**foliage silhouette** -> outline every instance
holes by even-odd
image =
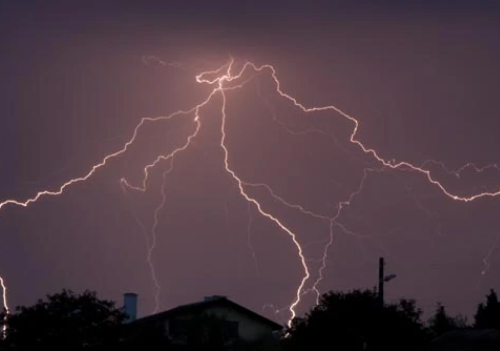
[[[474,326],[479,329],[484,328],[489,328],[500,329],[500,302],[498,301],[498,297],[495,290],[491,289],[489,293],[486,297],[486,303],[480,303],[477,308],[477,311],[475,315],[475,321]]]
[[[115,307],[114,302],[97,298],[96,293],[88,290],[79,295],[63,288],[62,292],[47,296],[47,300],[40,300],[32,306],[28,307],[21,306],[17,307],[14,313],[2,313],[1,318],[2,327],[6,327],[4,338],[0,342],[0,349],[4,350],[17,349],[35,349],[36,347],[65,348],[74,350],[100,348],[118,345],[120,338],[120,326],[125,317],[124,311]]]
[[[422,311],[416,307],[415,301],[403,299],[395,304],[387,304],[381,306],[377,294],[369,290],[355,290],[347,293],[337,292],[329,292],[321,296],[320,303],[315,307],[303,318],[296,318],[293,322],[283,343],[284,350],[304,350],[308,349],[321,350],[331,350],[356,351],[367,350],[371,351],[386,350],[421,350],[429,337],[420,319]]]
[[[459,315],[455,317],[449,316],[444,305],[438,302],[434,315],[429,319],[429,328],[433,335],[434,336],[438,336],[450,331],[468,328],[466,318]]]

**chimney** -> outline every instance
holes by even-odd
[[[124,323],[128,323],[134,321],[137,317],[137,296],[139,296],[135,293],[125,293],[124,296],[124,312],[125,312],[127,316]]]

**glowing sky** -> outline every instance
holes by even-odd
[[[55,190],[70,179],[84,176],[107,155],[122,149],[143,117],[166,116],[178,110],[188,110],[205,101],[214,87],[196,83],[196,74],[223,66],[232,55],[238,70],[247,59],[259,65],[273,64],[282,89],[307,106],[334,105],[360,121],[357,138],[385,159],[421,165],[452,193],[464,197],[500,189],[500,170],[493,165],[500,162],[495,152],[499,147],[496,95],[500,74],[498,7],[485,0],[471,8],[464,0],[451,9],[439,1],[432,5],[382,6],[367,2],[356,9],[339,2],[323,1],[305,6],[288,1],[240,3],[220,1],[204,4],[193,1],[174,6],[152,1],[138,5],[90,2],[75,7],[47,0],[44,5],[0,4],[0,117],[0,203],[8,199],[26,200],[44,189]],[[453,201],[419,173],[384,169],[349,140],[354,124],[334,110],[307,114],[279,95],[268,69],[239,89],[226,92],[226,144],[231,168],[246,182],[267,184],[281,198],[322,215],[333,216],[339,203],[348,200],[366,174],[364,186],[338,219],[319,290],[371,288],[376,284],[378,256],[385,256],[388,272],[398,274],[386,287],[387,298],[412,297],[428,311],[440,300],[453,312],[471,313],[489,288],[500,289],[496,244],[500,235],[499,198],[486,198],[467,203]],[[123,189],[122,178],[136,185],[143,181],[143,167],[184,144],[197,128],[192,115],[143,125],[127,152],[109,162],[85,182],[69,187],[62,196],[43,198],[26,208],[8,205],[0,209],[0,273],[7,283],[10,306],[32,303],[36,299],[61,288],[90,289],[120,302],[123,291],[138,292],[140,316],[151,313],[155,307],[155,289],[146,257],[156,210],[161,202],[162,173],[170,167],[165,161],[151,172],[146,193]],[[239,195],[237,183],[224,169],[225,152],[221,145],[222,99],[219,94],[198,112],[202,126],[189,148],[177,156],[164,184],[165,204],[157,213],[156,246],[151,256],[161,288],[161,309],[200,299],[203,295],[222,294],[283,323],[289,316],[288,308],[305,273],[291,237],[252,207]],[[247,189],[260,205],[295,233],[312,272],[307,288],[315,281],[329,234],[328,222],[286,207],[261,186]],[[297,309],[300,314],[314,303],[314,293],[305,294]],[[474,161],[459,173],[451,172]],[[271,305],[283,311],[274,315]],[[238,84],[251,76],[250,70]]]

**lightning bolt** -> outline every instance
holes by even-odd
[[[490,267],[490,263],[489,260],[494,251],[495,250],[500,239],[500,233],[498,233],[492,245],[488,251],[486,255],[483,259],[483,262],[484,268],[481,273],[484,277],[488,271]]]
[[[4,310],[7,314],[9,311],[9,309],[7,297],[7,287],[5,283],[4,278],[0,276],[0,284],[2,288],[3,293],[2,300]]]
[[[167,175],[173,170],[173,163],[174,159],[173,156],[170,160],[169,167],[163,172],[162,176],[161,197],[161,201],[157,208],[155,209],[154,214],[154,221],[153,226],[151,232],[152,241],[148,251],[148,260],[152,261],[153,252],[156,246],[157,236],[156,230],[158,226],[159,220],[159,215],[161,211],[165,205],[166,201],[165,187],[165,183]],[[155,300],[155,307],[152,313],[156,313],[160,308],[160,301],[161,287],[158,282],[155,287],[156,287]],[[157,281],[155,276],[154,279]]]
[[[144,235],[146,243],[146,261],[150,270],[151,278],[153,283],[154,289],[154,295],[155,303],[154,312],[159,308],[160,304],[159,297],[160,299],[161,287],[156,272],[155,266],[152,257],[153,252],[156,242],[155,240],[150,240],[146,226],[139,218],[135,210],[132,208],[131,212],[133,217],[141,229],[141,230]],[[127,195],[127,191],[126,187],[122,184],[122,189],[125,195]],[[162,196],[163,194],[163,186],[162,189]]]
[[[319,304],[320,292],[318,288],[320,282],[324,279],[323,272],[327,265],[328,253],[329,248],[333,244],[334,232],[334,227],[337,226],[346,233],[357,236],[357,234],[349,230],[342,224],[338,222],[338,220],[342,213],[342,211],[350,205],[356,196],[362,192],[366,179],[369,173],[372,172],[381,171],[376,169],[365,169],[364,174],[359,185],[357,189],[350,194],[347,200],[342,201],[338,204],[336,213],[329,220],[329,239],[324,248],[322,258],[321,266],[318,271],[318,278],[314,283],[312,289],[316,294],[316,303]]]
[[[214,87],[205,100],[190,109],[177,111],[169,115],[152,118],[142,118],[133,131],[131,138],[117,151],[107,155],[84,175],[67,181],[54,190],[44,190],[25,200],[8,199],[0,203],[0,210],[9,205],[25,207],[45,197],[59,196],[69,187],[86,181],[113,159],[123,155],[135,141],[140,130],[145,124],[168,120],[177,117],[194,115],[193,121],[195,125],[194,131],[188,136],[185,143],[169,153],[161,154],[151,163],[144,166],[142,182],[138,185],[133,185],[124,178],[119,181],[126,188],[142,192],[146,191],[151,169],[166,161],[170,165],[162,175],[161,200],[154,213],[154,223],[150,233],[151,240],[148,244],[148,262],[152,263],[152,257],[156,244],[157,229],[159,222],[159,215],[166,202],[165,181],[166,175],[172,171],[175,158],[190,146],[202,127],[201,109],[209,104],[216,95],[222,98],[221,109],[220,146],[223,152],[223,166],[225,171],[236,186],[237,191],[248,204],[254,207],[261,216],[267,219],[288,235],[296,248],[299,260],[303,269],[303,274],[292,302],[288,307],[290,315],[289,325],[296,315],[296,309],[306,291],[306,284],[312,275],[296,233],[292,230],[280,219],[267,210],[256,197],[250,195],[249,190],[258,187],[265,188],[272,198],[289,208],[311,217],[328,223],[329,233],[327,242],[324,249],[317,279],[310,290],[319,295],[319,284],[323,278],[323,272],[327,264],[328,250],[333,243],[334,231],[336,227],[347,233],[356,235],[338,221],[342,213],[362,190],[367,176],[370,172],[388,169],[415,172],[421,175],[432,185],[438,188],[442,194],[454,201],[469,202],[483,198],[500,196],[500,190],[492,192],[480,192],[467,196],[460,196],[452,192],[441,182],[435,178],[428,167],[437,165],[459,178],[460,174],[468,168],[480,173],[488,169],[500,170],[495,164],[481,168],[469,163],[455,171],[450,171],[442,164],[435,161],[427,161],[419,166],[406,161],[396,161],[383,158],[376,150],[364,145],[357,137],[360,125],[356,118],[332,105],[307,107],[292,96],[283,91],[274,66],[267,64],[259,66],[251,62],[245,62],[237,73],[233,73],[235,60],[231,58],[226,64],[217,69],[203,72],[195,76],[196,82]],[[339,202],[333,215],[319,214],[298,204],[291,203],[273,191],[271,187],[264,183],[253,183],[245,180],[232,168],[230,151],[226,141],[228,132],[226,125],[228,116],[226,112],[227,92],[241,88],[256,75],[266,72],[270,74],[275,86],[275,92],[305,114],[313,114],[319,112],[331,112],[339,115],[352,123],[352,130],[347,141],[356,146],[365,154],[378,164],[379,168],[364,170],[364,174],[359,186],[343,201]],[[180,62],[167,63],[153,56],[144,56],[144,64],[155,63],[165,66],[180,67]],[[0,276],[0,282],[3,289],[3,306],[8,311],[7,288],[4,280]],[[297,134],[313,132],[327,134],[318,130],[311,129],[294,133]],[[158,308],[160,289],[159,284],[155,294]],[[243,76],[248,72],[254,74],[244,81]],[[282,122],[275,118],[275,122],[286,128]]]

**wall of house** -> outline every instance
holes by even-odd
[[[243,340],[251,342],[260,340],[264,337],[271,335],[272,329],[268,326],[256,320],[251,318],[247,315],[236,310],[225,307],[217,306],[219,307],[214,306],[206,309],[207,313],[213,314],[229,321],[237,321],[239,324],[239,335]]]

